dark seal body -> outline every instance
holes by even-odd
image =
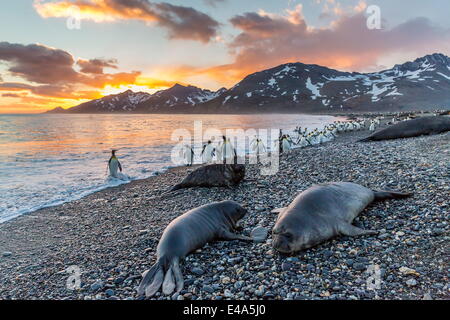
[[[238,184],[245,176],[245,166],[240,164],[210,164],[196,169],[190,173],[184,178],[182,182],[174,186],[171,191],[177,190],[182,188],[199,187],[230,187]]]
[[[353,236],[376,233],[375,231],[359,229],[351,224],[354,218],[369,204],[375,200],[380,200],[390,198],[401,198],[409,196],[409,194],[387,191],[373,191],[363,186],[348,182],[336,182],[320,185],[316,185],[299,194],[288,207],[281,211],[272,232],[273,236],[273,247],[277,250],[284,253],[290,253],[309,248],[339,235]]]
[[[374,141],[393,139],[414,137],[424,135],[429,135],[442,133],[450,130],[450,116],[427,116],[425,117],[421,117],[410,120],[400,122],[383,129],[364,139],[360,140],[361,142]]]
[[[163,285],[163,293],[167,294],[171,294],[176,286],[177,292],[181,291],[183,287],[183,280],[179,265],[180,260],[184,258],[191,252],[202,247],[207,243],[211,241],[220,239],[227,240],[252,240],[252,238],[241,235],[235,234],[236,224],[240,219],[244,217],[247,211],[237,203],[233,201],[223,201],[209,204],[191,210],[173,220],[165,229],[157,247],[157,262],[145,273],[138,289],[138,294],[141,295],[145,292],[147,297],[152,297]]]

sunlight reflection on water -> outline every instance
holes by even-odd
[[[132,179],[145,178],[170,166],[170,152],[175,143],[170,140],[173,130],[183,128],[193,131],[194,121],[201,120],[204,128],[219,128],[265,129],[276,128],[291,130],[298,126],[314,128],[333,122],[336,118],[329,116],[292,115],[282,114],[251,115],[114,115],[0,115],[0,222],[45,206],[53,205],[76,199],[109,186],[124,183],[120,181],[107,179],[106,167],[111,149],[118,149],[118,156],[124,168],[124,172]]]

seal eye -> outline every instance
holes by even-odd
[[[283,235],[287,240],[291,240],[293,238],[293,234],[291,233],[284,233]]]

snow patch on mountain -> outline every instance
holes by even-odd
[[[321,87],[322,89],[323,83],[319,83],[313,84],[310,77],[309,76],[306,82],[306,88],[310,90],[313,95],[312,94],[312,98],[314,101],[317,97],[321,97],[320,91]]]

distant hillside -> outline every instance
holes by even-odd
[[[151,94],[139,92],[135,93],[129,90],[120,94],[108,96],[79,105],[64,111],[70,113],[113,113],[117,112],[150,113],[245,113],[272,112],[305,112],[312,113],[421,110],[450,109],[450,58],[442,54],[433,54],[419,58],[414,61],[395,66],[391,69],[373,73],[356,73],[344,72],[316,65],[310,65],[299,63],[289,63],[249,75],[230,89],[223,88],[215,92],[191,86],[176,85],[171,88]]]
[[[67,110],[62,108],[63,107],[57,107],[53,109],[45,112],[46,113],[52,113],[56,114],[61,113],[67,113]]]

